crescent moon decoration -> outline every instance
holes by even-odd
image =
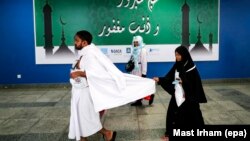
[[[200,22],[199,15],[197,15],[197,16],[197,21],[200,25],[202,22],[201,20]]]
[[[62,25],[66,25],[66,22],[63,22],[61,15],[60,17],[60,21]]]

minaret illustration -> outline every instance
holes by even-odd
[[[202,22],[199,20],[199,16],[197,16],[197,21],[199,25],[198,32],[197,40],[198,38],[198,40],[195,45],[190,52],[192,53],[203,54],[207,54],[208,52],[208,51],[204,46],[201,40],[200,26]]]
[[[182,7],[182,44],[180,45],[187,47],[188,49],[190,45],[189,40],[190,33],[189,32],[189,13],[190,9],[186,1],[186,0],[185,1],[185,2],[183,6]]]
[[[52,9],[48,3],[48,0],[47,0],[45,6],[43,7],[44,19],[44,30],[45,46],[44,44],[45,53],[46,57],[48,57],[52,56],[53,52],[53,47],[54,49],[53,42],[52,37],[53,39],[52,30],[52,19],[51,12],[52,14]]]
[[[213,34],[211,32],[209,35],[209,52],[212,53],[213,45]]]
[[[60,22],[62,26],[61,45],[60,45],[58,50],[55,52],[54,56],[59,57],[68,57],[66,58],[70,57],[74,57],[74,53],[69,49],[65,42],[66,39],[64,35],[64,25],[66,25],[65,21],[64,23],[61,16],[60,18]]]

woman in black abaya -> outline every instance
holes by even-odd
[[[168,73],[163,77],[155,77],[153,78],[158,84],[162,86],[164,90],[168,92],[172,96],[169,105],[167,113],[166,126],[166,133],[162,140],[167,140],[171,137],[174,127],[182,128],[180,127],[191,128],[198,128],[203,126],[204,122],[200,108],[199,103],[205,103],[207,102],[199,73],[191,57],[189,52],[185,46],[181,46],[176,48],[175,52],[176,62]],[[176,86],[174,82],[178,82],[182,88],[183,93],[182,94],[185,100],[182,104],[177,104],[176,97]],[[175,76],[179,75],[179,77]]]

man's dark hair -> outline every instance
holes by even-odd
[[[81,30],[83,31],[78,31],[76,34],[80,39],[85,40],[86,40],[88,44],[91,44],[92,42],[92,37],[91,33],[85,30]]]

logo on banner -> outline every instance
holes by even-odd
[[[149,50],[149,54],[154,55],[159,55],[160,53],[160,49],[156,48],[150,48]]]
[[[108,48],[101,48],[102,54],[103,52],[106,56],[108,53]]]
[[[150,47],[149,52],[159,52],[159,49],[155,49],[151,48]]]
[[[122,55],[122,49],[111,49],[110,52],[112,55]]]
[[[126,53],[130,54],[131,52],[131,48],[126,48]]]

